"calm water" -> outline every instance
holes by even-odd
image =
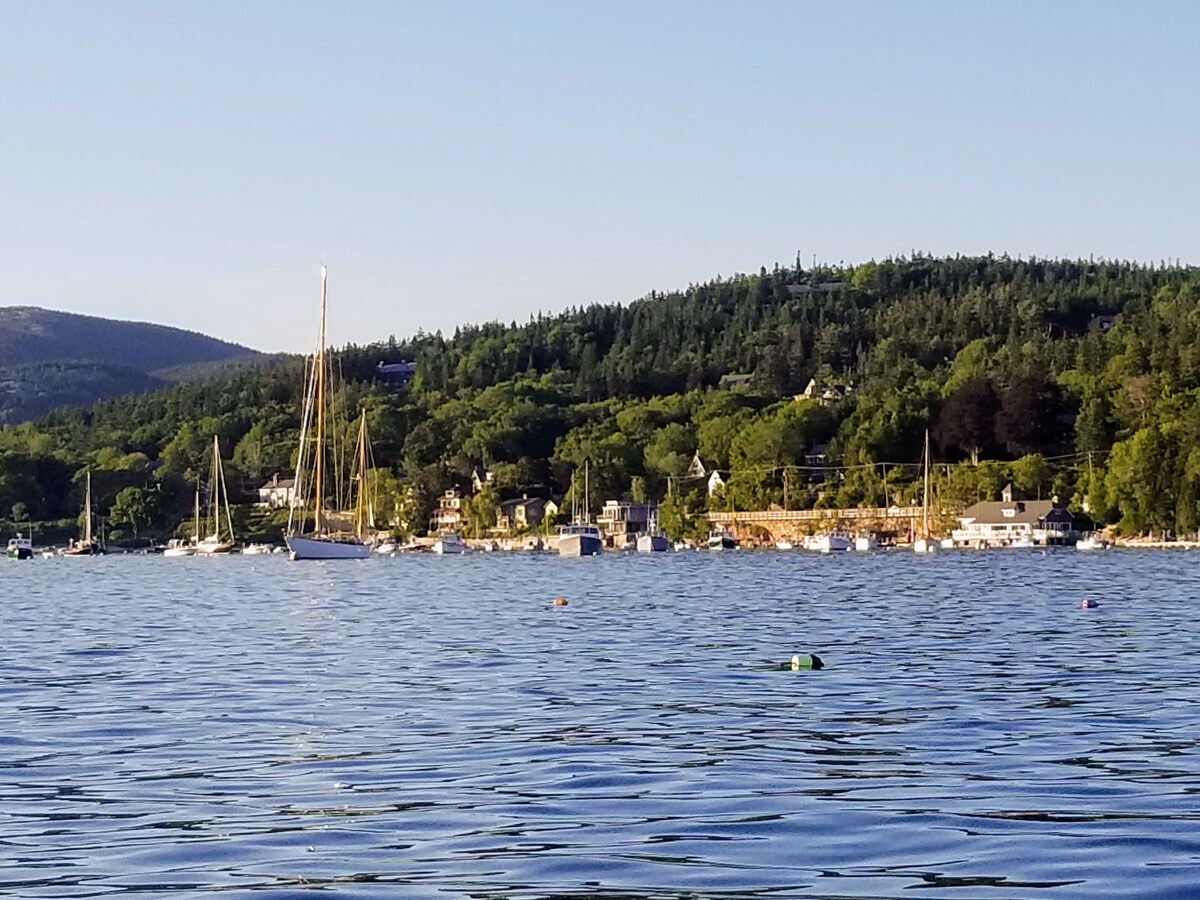
[[[1023,553],[839,556],[743,552],[572,560],[501,555],[383,559],[357,563],[290,563],[282,558],[37,560],[0,566],[0,895],[16,897],[175,896],[485,896],[956,898],[1200,897],[1200,662],[1197,617],[1200,555],[1185,553]],[[777,665],[804,650],[820,652],[829,667],[819,672],[780,671]]]

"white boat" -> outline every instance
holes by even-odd
[[[1030,538],[1018,538],[1010,541],[1007,546],[1011,549],[1032,549],[1036,547],[1035,542]]]
[[[453,554],[462,554],[468,552],[468,547],[457,533],[453,532],[446,532],[439,535],[433,544],[432,551],[436,554],[442,555]]]
[[[178,538],[174,538],[169,540],[163,551],[163,556],[172,558],[193,556],[195,553],[195,547],[193,543],[185,539]]]
[[[791,541],[783,540],[777,540],[775,544],[776,549],[783,550],[785,551],[794,549],[794,545]]]
[[[350,483],[355,486],[355,508],[352,528],[335,521],[326,511],[327,493],[330,489],[326,471],[330,440],[326,430],[327,407],[332,398],[327,388],[329,360],[326,347],[327,269],[322,265],[321,313],[317,347],[307,370],[307,382],[303,407],[293,495],[285,537],[291,560],[310,559],[325,560],[369,558],[372,549],[365,539],[369,526],[368,500],[369,446],[366,434],[365,409],[361,415],[354,474]],[[311,530],[304,530],[311,509]]]
[[[572,524],[558,528],[555,549],[560,557],[581,557],[602,555],[603,551],[603,537],[598,527],[590,523],[590,498],[589,463],[585,459],[584,497],[582,503],[582,516],[579,515],[579,505],[577,499],[575,473],[572,473],[572,482],[571,486],[573,514]]]
[[[560,527],[556,543],[556,550],[561,557],[580,557],[601,555],[603,551],[603,541],[600,531],[596,526],[583,523],[579,523]]]
[[[656,532],[643,534],[638,537],[636,543],[636,549],[638,553],[667,552],[670,548],[670,544],[667,537],[664,534]]]
[[[6,554],[9,558],[18,559],[29,559],[33,557],[33,547],[31,538],[18,533],[15,537],[9,540],[7,545]]]
[[[373,546],[373,553],[378,555],[389,556],[394,554],[399,550],[399,545],[393,540],[387,539]]]
[[[710,550],[732,550],[737,549],[738,543],[729,531],[721,529],[713,529],[710,533],[706,541],[706,548]]]
[[[870,535],[857,535],[854,540],[854,550],[857,552],[870,552],[878,549],[878,544],[876,538]]]
[[[243,547],[242,552],[243,555],[268,555],[272,553],[274,549],[271,544],[261,543],[252,543]]]
[[[1095,533],[1091,533],[1078,539],[1074,547],[1080,551],[1095,551],[1107,549],[1108,545],[1104,539]]]
[[[205,522],[206,536],[195,543],[194,550],[196,554],[205,556],[230,554],[236,545],[227,490],[224,477],[218,437],[214,435],[213,442],[213,455],[211,464],[207,498],[208,514]]]
[[[943,549],[955,549],[956,545],[953,538],[944,538],[940,541],[939,546]]]
[[[920,554],[930,554],[936,552],[939,548],[939,543],[930,537],[929,520],[930,464],[930,456],[929,433],[926,429],[923,459],[924,467],[924,479],[922,513],[922,537],[915,540],[913,544],[913,552]]]
[[[804,549],[821,553],[842,552],[850,550],[853,545],[850,535],[837,531],[805,537]]]
[[[686,551],[695,549],[695,544],[688,540],[680,540],[674,542],[672,549],[676,552]]]

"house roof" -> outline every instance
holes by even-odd
[[[999,501],[985,501],[979,502],[966,509],[959,517],[964,523],[975,522],[982,524],[1027,524],[1032,526],[1050,518],[1060,520],[1072,520],[1073,516],[1066,507],[1051,500],[1016,500],[1011,502]],[[1005,510],[1011,510],[1011,514],[1006,514]]]
[[[284,488],[284,489],[293,487],[295,482],[294,478],[289,478],[285,479],[279,479],[268,482],[261,486],[259,490],[268,490],[280,488]]]

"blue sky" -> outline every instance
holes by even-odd
[[[27,304],[187,327],[268,350],[306,350],[314,335],[320,261],[329,263],[332,337],[359,342],[598,301],[617,301],[797,258],[852,262],[920,251],[1199,260],[1200,59],[1194,49],[1200,6],[1186,3],[1016,2],[877,3],[533,2],[28,3],[7,5],[0,68],[0,239],[6,274],[0,305]]]

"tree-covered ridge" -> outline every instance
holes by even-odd
[[[253,350],[196,333],[155,324],[120,321],[29,307],[0,307],[0,426],[34,418],[58,407],[90,404],[102,399],[160,388],[171,382],[209,376],[224,366],[247,365],[265,357]]]
[[[594,498],[671,496],[668,513],[697,515],[704,508],[878,504],[909,500],[925,428],[934,435],[941,502],[953,506],[991,495],[1010,477],[1031,493],[1057,493],[1128,530],[1195,530],[1200,524],[1200,342],[1200,273],[1189,267],[1116,262],[917,257],[849,267],[783,268],[718,280],[624,305],[595,305],[506,325],[494,323],[340,351],[346,410],[364,406],[390,489],[402,483],[419,523],[446,486],[466,483],[473,465],[484,463],[497,474],[494,485],[478,503],[480,519],[502,496],[567,491],[572,469],[590,459]],[[0,433],[0,512],[21,501],[43,519],[74,515],[78,474],[88,464],[122,472],[101,502],[113,504],[122,489],[154,492],[158,506],[146,519],[161,527],[187,515],[190,489],[214,432],[233,459],[229,470],[244,489],[289,469],[297,435],[300,373],[293,364],[70,411]],[[686,471],[695,454],[728,483],[711,498]],[[376,377],[378,363],[414,360],[416,375],[406,387]],[[752,375],[750,387],[721,388],[724,376]],[[814,381],[817,397],[795,400]]]

